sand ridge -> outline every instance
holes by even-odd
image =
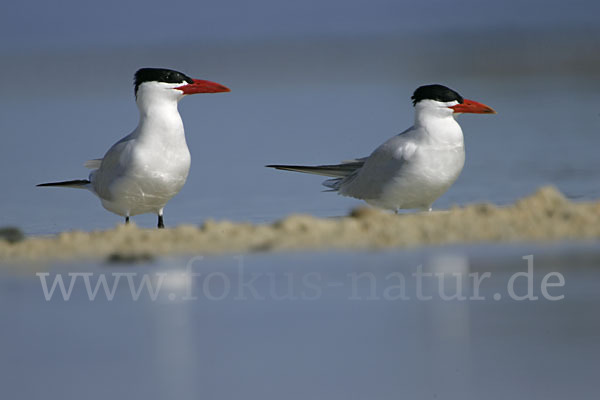
[[[344,218],[318,218],[308,215],[293,215],[270,224],[255,224],[208,220],[201,227],[186,225],[164,229],[141,229],[132,224],[118,226],[111,230],[90,232],[72,231],[48,237],[31,237],[12,243],[0,239],[0,262],[24,261],[43,262],[89,259],[125,260],[148,259],[157,256],[195,254],[220,254],[265,251],[402,248],[420,246],[464,243],[579,240],[600,239],[600,202],[578,203],[568,201],[555,187],[542,187],[534,194],[519,200],[512,205],[500,207],[490,204],[477,204],[426,213],[393,214],[372,208],[357,208]]]

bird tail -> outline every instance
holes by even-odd
[[[84,179],[86,180],[72,180],[68,181],[54,182],[44,183],[36,185],[38,187],[66,187],[73,188],[88,189],[88,185],[90,184],[90,180]]]

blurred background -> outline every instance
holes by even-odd
[[[200,223],[208,218],[267,223],[294,212],[336,217],[363,203],[322,191],[320,177],[264,169],[270,163],[328,163],[368,155],[377,145],[412,125],[411,93],[421,84],[442,83],[499,111],[494,116],[462,115],[467,155],[465,169],[455,185],[433,205],[438,209],[484,201],[505,205],[551,183],[573,200],[586,201],[600,198],[600,95],[600,2],[592,0],[470,1],[327,0],[83,1],[63,0],[47,2],[25,0],[4,5],[0,18],[0,206],[0,226],[16,225],[27,234],[46,235],[69,230],[107,229],[123,221],[107,211],[86,191],[34,188],[38,182],[86,178],[85,160],[101,157],[112,144],[135,129],[138,119],[131,78],[139,67],[166,67],[231,87],[232,93],[186,97],[180,104],[193,164],[186,186],[165,208],[165,224]],[[0,384],[9,398],[235,398],[405,398],[475,399],[588,397],[597,390],[598,330],[598,245],[592,244],[455,246],[404,251],[247,255],[247,273],[303,276],[314,271],[333,283],[343,281],[349,272],[371,272],[384,285],[388,274],[398,271],[409,278],[419,264],[434,272],[492,272],[486,302],[348,301],[347,286],[310,302],[261,301],[181,302],[178,283],[170,288],[177,301],[130,300],[123,285],[114,301],[89,301],[79,285],[70,301],[45,301],[35,272],[99,274],[122,272],[182,274],[188,260],[179,258],[150,261],[136,266],[93,263],[5,268],[0,269]],[[525,270],[524,255],[536,254],[536,294],[543,274],[559,270],[566,279],[562,302],[490,300],[490,295],[504,291],[510,274]],[[223,272],[235,282],[238,260],[226,256],[207,258],[201,272]],[[155,227],[154,215],[133,218],[141,227]],[[257,285],[261,294],[270,290],[264,282]]]

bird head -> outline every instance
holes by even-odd
[[[217,83],[205,80],[194,79],[180,72],[174,70],[159,68],[142,68],[135,73],[134,82],[136,98],[142,94],[145,96],[168,97],[178,100],[185,95],[201,93],[209,93],[228,92],[231,90],[226,87]]]
[[[413,105],[420,108],[431,110],[431,112],[439,111],[441,113],[455,114],[466,113],[493,114],[497,113],[491,107],[473,100],[465,99],[455,91],[445,86],[437,84],[420,86],[414,93],[412,97]]]

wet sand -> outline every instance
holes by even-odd
[[[401,248],[421,246],[467,243],[521,242],[526,241],[538,242],[600,239],[600,202],[588,203],[575,203],[568,200],[553,187],[543,187],[534,194],[524,198],[509,206],[499,207],[492,204],[478,204],[427,213],[394,214],[371,208],[357,208],[347,217],[323,219],[305,215],[293,215],[270,224],[258,225],[225,221],[207,220],[201,227],[184,225],[163,230],[138,228],[134,224],[118,226],[112,230],[90,232],[72,231],[48,237],[30,237],[14,243],[0,239],[0,262],[30,261],[43,262],[89,259],[105,259],[111,262],[145,260],[158,256],[192,254],[217,254],[268,251]]]

